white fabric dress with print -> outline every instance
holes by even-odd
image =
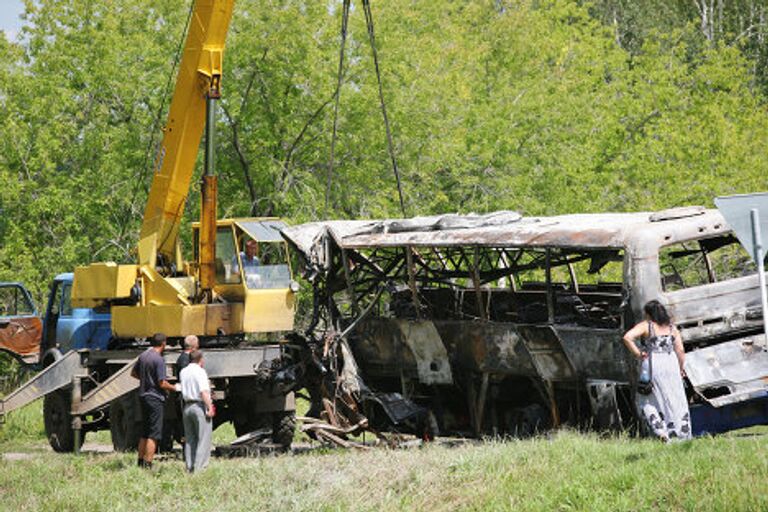
[[[636,398],[638,409],[653,434],[664,439],[691,439],[690,415],[677,356],[674,350],[674,338],[672,334],[658,336],[654,334],[653,326],[649,323],[649,331],[650,335],[645,342],[645,349],[651,358],[653,388],[651,393],[646,395],[637,393]]]

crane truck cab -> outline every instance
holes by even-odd
[[[245,340],[246,334],[267,335],[292,330],[298,285],[292,278],[287,245],[279,233],[286,224],[275,218],[238,218],[217,220],[214,284],[212,298],[200,301],[199,272],[200,223],[193,223],[193,259],[184,263],[184,269],[171,276],[162,276],[150,267],[109,263],[93,264],[75,269],[74,280],[63,286],[73,287],[73,303],[83,311],[111,311],[112,346],[128,346],[154,332],[163,332],[174,342],[191,333],[197,334],[203,344],[234,344]],[[259,266],[247,267],[241,263],[242,251],[246,242],[251,240],[258,244],[260,253]]]
[[[110,323],[111,317],[108,311],[101,309],[73,307],[71,297],[74,273],[63,273],[56,276],[53,280],[50,289],[45,314],[43,318],[42,337],[40,348],[40,361],[44,367],[59,359],[63,354],[71,350],[89,349],[94,350],[104,350],[108,348],[111,337]]]
[[[215,292],[223,299],[243,304],[242,332],[255,332],[290,331],[293,327],[295,295],[299,286],[293,279],[287,244],[279,232],[287,225],[277,218],[238,218],[218,220],[217,224],[215,270]],[[250,265],[245,262],[245,252],[247,243],[255,246],[257,255],[255,263]],[[200,223],[193,223],[194,248],[199,247]],[[195,250],[194,260],[199,262],[199,256]]]
[[[31,294],[22,283],[14,282],[0,283],[0,350],[11,355],[27,365],[48,366],[70,350],[90,349],[103,350],[107,349],[111,337],[110,328],[110,315],[106,312],[89,308],[73,308],[71,300],[73,273],[64,273],[56,276],[51,284],[44,315],[40,316]]]

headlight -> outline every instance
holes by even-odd
[[[300,286],[298,282],[294,281],[291,281],[289,287],[292,292],[296,293],[300,290]]]

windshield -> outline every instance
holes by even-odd
[[[232,263],[236,269],[242,268],[246,286],[250,289],[275,289],[286,288],[290,286],[291,276],[288,261],[288,255],[284,242],[267,242],[248,239],[243,244],[244,250],[238,254],[239,260]]]
[[[746,251],[734,236],[730,234],[706,238],[673,244],[660,249],[659,256],[662,289],[666,292],[695,287],[728,280],[756,273],[756,266]]]

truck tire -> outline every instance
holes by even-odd
[[[273,424],[272,441],[284,448],[289,448],[293,440],[296,426],[296,418],[295,411],[283,411],[273,413]]]
[[[49,443],[55,452],[70,452],[74,451],[75,445],[74,432],[72,428],[72,419],[70,414],[71,408],[71,398],[69,394],[69,389],[65,389],[52,392],[45,396],[43,406],[45,430]],[[85,436],[85,431],[81,431],[80,442],[81,446]]]
[[[129,393],[128,395],[120,398],[112,402],[109,407],[110,429],[113,447],[116,452],[124,452],[137,450],[142,425],[135,397],[135,393]]]
[[[40,362],[41,368],[45,368],[49,366],[64,357],[58,348],[51,348],[46,351],[40,358]]]

